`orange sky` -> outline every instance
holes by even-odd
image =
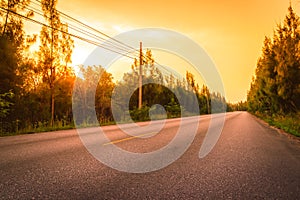
[[[255,69],[256,62],[261,53],[262,46],[265,35],[271,36],[277,24],[283,20],[287,11],[289,4],[289,0],[230,0],[226,1],[222,0],[154,0],[150,1],[122,0],[110,0],[106,1],[98,0],[59,0],[58,9],[108,34],[113,36],[124,31],[128,31],[137,28],[163,28],[170,29],[188,36],[204,48],[215,63],[222,77],[225,89],[227,100],[234,102],[246,99],[246,95]],[[80,64],[91,51],[95,47],[76,41],[73,59],[73,64]],[[300,3],[291,2],[297,14],[300,9]],[[157,59],[159,63],[164,64],[164,63]]]

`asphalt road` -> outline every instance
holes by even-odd
[[[300,146],[299,141],[288,137],[262,123],[247,112],[235,112],[226,114],[226,119],[221,136],[211,152],[204,158],[199,159],[199,151],[207,130],[211,121],[211,115],[201,116],[198,122],[198,118],[192,117],[182,124],[184,132],[189,135],[195,122],[199,124],[196,135],[188,149],[180,158],[166,167],[156,171],[145,173],[132,173],[122,172],[104,165],[89,153],[75,130],[62,131],[6,137],[0,138],[0,195],[1,199],[221,199],[254,199],[300,199]],[[128,136],[115,126],[108,126],[103,129],[110,140],[98,140],[94,142],[105,152],[116,146],[127,151],[138,153],[148,153],[162,148],[171,142],[179,129],[179,119],[167,120],[159,134],[157,130],[162,124],[154,124],[151,130],[144,131],[131,125],[122,125],[125,131],[134,130],[134,136]],[[87,137],[99,134],[97,128],[80,129]],[[117,155],[110,155],[112,159],[122,160],[119,163],[129,166],[133,165]],[[174,156],[171,149],[165,156]],[[145,122],[138,124],[143,127],[149,125]],[[179,141],[186,142],[185,137],[181,137]],[[180,147],[180,143],[176,142],[175,146]]]

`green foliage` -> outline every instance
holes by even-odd
[[[247,96],[248,106],[249,110],[253,112],[270,113],[268,114],[279,113],[283,114],[288,113],[296,113],[300,108],[300,61],[300,51],[299,47],[300,37],[300,24],[298,16],[293,11],[291,7],[289,7],[287,16],[284,21],[283,25],[278,25],[276,32],[275,32],[272,40],[266,37],[264,43],[262,55],[258,61],[256,71],[249,91]]]
[[[175,98],[171,98],[171,100],[166,106],[165,104],[165,108],[167,112],[167,117],[169,118],[180,117],[181,115],[181,108],[178,102],[173,99]]]
[[[289,8],[283,24],[278,25],[272,39],[266,37],[264,43],[262,54],[258,61],[255,76],[253,79],[247,96],[248,110],[254,113],[266,121],[270,124],[282,129],[299,137],[300,129],[299,122],[300,100],[300,48],[300,25],[299,18],[293,11],[292,7]]]
[[[67,77],[69,72],[71,71],[68,65],[71,61],[71,56],[73,51],[74,43],[73,39],[67,34],[68,30],[68,26],[60,21],[60,17],[58,12],[55,8],[58,0],[41,0],[41,6],[43,11],[44,17],[48,24],[51,28],[43,26],[40,34],[40,46],[38,54],[38,67],[39,73],[42,78],[43,82],[49,87],[50,93],[49,103],[51,108],[51,113],[50,124],[54,126],[54,121],[57,114],[55,111],[55,101],[57,94],[57,88],[61,78],[62,79]]]
[[[0,64],[0,81],[1,79],[0,86],[0,93],[5,93],[9,91],[9,90],[16,89],[16,82],[18,82],[18,77],[16,72],[18,65],[18,51],[16,47],[11,43],[8,41],[6,37],[0,36],[0,57],[1,55]]]
[[[156,104],[152,106],[151,107],[149,110],[149,114],[150,120],[159,120],[166,119],[168,117],[166,113],[166,111],[164,107],[158,104]]]
[[[195,80],[194,75],[189,72],[186,73],[186,79],[180,80],[176,79],[172,74],[169,76],[164,76],[154,64],[151,51],[147,49],[146,56],[147,58],[143,67],[143,72],[142,81],[144,85],[142,87],[143,95],[143,110],[137,110],[138,100],[138,91],[137,84],[138,86],[139,64],[136,59],[132,67],[132,71],[125,74],[124,73],[123,80],[117,83],[113,96],[114,98],[113,106],[115,110],[117,110],[115,117],[115,121],[125,121],[129,118],[126,112],[128,112],[128,107],[127,103],[129,102],[129,111],[130,115],[135,121],[140,120],[148,120],[149,118],[147,111],[153,106],[157,104],[161,105],[164,108],[168,118],[204,114],[222,112],[226,112],[226,101],[224,97],[222,97],[220,93],[211,93],[207,86],[199,87]]]
[[[140,109],[136,108],[132,110],[130,110],[130,115],[132,120],[136,122],[139,121],[146,121],[150,120],[150,118],[149,114],[150,108],[147,106],[142,106],[142,108]]]
[[[63,127],[72,126],[72,109],[71,105],[72,101],[71,97],[75,77],[71,69],[67,66],[71,61],[70,59],[72,54],[73,42],[68,35],[55,32],[52,40],[49,29],[44,27],[41,34],[41,47],[39,53],[35,54],[38,58],[33,58],[29,52],[29,48],[36,40],[36,35],[31,36],[27,36],[23,29],[23,22],[21,18],[9,12],[5,13],[1,12],[0,19],[0,82],[0,94],[7,94],[10,90],[14,95],[10,98],[6,95],[1,101],[5,100],[5,105],[1,104],[1,114],[5,113],[5,117],[2,117],[0,131],[4,134],[23,132],[34,129],[44,128],[50,126],[49,122],[51,118],[51,107],[51,92],[56,99],[54,105],[58,108],[54,113],[54,126]],[[0,0],[0,5],[21,14],[31,17],[34,13],[26,11],[25,6],[29,4],[29,0],[19,1],[21,0],[8,1]],[[50,77],[50,70],[46,70],[49,63],[49,48],[52,44],[53,42],[53,52],[52,56],[55,67],[55,76]],[[58,22],[52,25],[63,29],[66,33],[68,28],[66,24],[59,23],[59,17],[56,12],[53,12],[52,21]],[[49,20],[49,9],[44,9],[45,18]],[[49,81],[51,79],[53,84],[52,90],[49,90]],[[43,1],[41,5],[48,4],[51,1]],[[56,6],[53,3],[52,9]],[[7,104],[9,101],[9,109]]]
[[[267,122],[272,126],[274,126],[281,129],[298,137],[300,137],[300,113],[297,113],[289,114],[285,116],[273,114],[272,116],[266,115],[267,114],[256,113],[257,116],[261,118]]]
[[[11,91],[10,92],[2,94],[0,94],[0,119],[3,119],[4,118],[9,114],[10,108],[13,104],[11,101],[14,95]]]
[[[113,78],[111,74],[107,72],[103,67],[99,66],[89,66],[85,67],[80,65],[80,71],[81,77],[77,77],[76,83],[76,87],[74,89],[73,101],[76,113],[76,116],[80,116],[80,118],[76,119],[76,125],[85,124],[85,125],[98,123],[103,124],[109,123],[113,121],[111,107],[111,100],[112,92],[114,88]],[[97,121],[91,120],[94,111],[96,111]]]
[[[0,19],[0,64],[0,94],[2,94],[1,101],[2,103],[0,112],[2,113],[1,122],[0,132],[11,132],[15,131],[17,114],[20,96],[22,95],[23,76],[21,68],[24,66],[23,51],[25,47],[25,38],[23,28],[23,24],[22,20],[14,15],[7,12],[1,12]],[[29,0],[19,1],[21,0],[8,1],[0,0],[0,5],[16,12],[21,13],[26,15],[29,14],[24,11],[24,6],[29,4]]]
[[[233,111],[247,111],[248,109],[248,105],[246,101],[239,101],[241,102],[233,103],[235,104],[229,103],[227,105],[227,110],[228,112]]]
[[[227,108],[226,109],[227,105],[225,98],[221,94],[217,92],[217,93],[214,92],[210,94],[211,108],[211,112],[214,113],[218,113],[225,112]]]
[[[6,38],[9,42],[10,43],[17,48],[23,48],[24,40],[23,21],[18,17],[8,12],[5,13],[1,12],[0,17],[0,23],[1,37],[2,37]],[[0,0],[0,4],[1,6],[9,9],[15,12],[21,13],[29,17],[31,12],[24,9],[24,6],[28,5],[30,1],[31,0]]]

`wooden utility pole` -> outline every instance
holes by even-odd
[[[142,107],[142,67],[143,63],[142,52],[142,42],[140,42],[140,60],[139,64],[140,62],[139,71],[139,94],[138,105],[138,109],[141,109]]]
[[[54,38],[53,40],[54,35],[53,30],[53,12],[54,2],[55,1],[51,0],[50,4],[51,8],[50,12],[51,28],[51,43],[50,60],[50,69],[51,73],[50,78],[50,84],[51,102],[51,119],[50,124],[52,128],[54,126],[54,122],[55,108],[54,109],[55,103],[55,99],[54,95],[55,85],[54,86],[55,78],[55,67],[53,65],[53,46]]]

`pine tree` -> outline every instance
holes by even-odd
[[[271,114],[274,113],[286,113],[299,111],[300,107],[300,100],[299,102],[300,94],[300,51],[299,47],[300,43],[300,26],[299,17],[294,12],[291,6],[288,9],[288,13],[283,24],[279,24],[272,40],[266,37],[264,43],[262,54],[258,61],[254,79],[251,84],[250,90],[247,97],[249,110],[252,111],[266,112]]]

